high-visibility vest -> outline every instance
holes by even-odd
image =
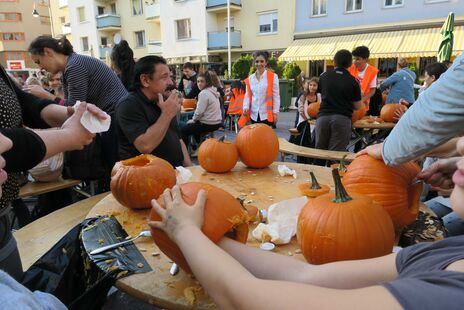
[[[361,84],[360,85],[361,91],[364,96],[368,94],[371,88],[370,85],[372,81],[377,75],[379,71],[378,69],[370,65],[368,65],[366,69],[364,77]],[[356,68],[353,64],[349,69],[350,74],[359,82],[358,70]],[[369,98],[366,102],[366,109],[369,110],[369,104],[370,100]]]
[[[227,112],[227,114],[242,114],[243,101],[244,101],[245,94],[242,89],[241,89],[236,88],[232,89],[229,106]]]
[[[271,122],[275,121],[273,119],[273,88],[274,74],[271,70],[267,70],[267,84],[266,99],[267,121]],[[240,118],[238,123],[240,127],[244,127],[251,117],[252,103],[253,105],[252,98],[253,94],[252,93],[250,85],[249,78],[244,81],[246,85],[246,87],[249,97],[249,109],[247,115],[242,114],[241,118]]]

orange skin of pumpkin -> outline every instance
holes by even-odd
[[[277,135],[272,128],[265,124],[256,123],[256,124],[247,125],[241,129],[236,137],[235,143],[237,147],[241,161],[250,168],[264,168],[272,164],[277,157],[279,150],[279,144]]]
[[[359,120],[360,120],[365,116],[366,112],[366,108],[364,104],[362,104],[359,108],[358,110],[353,110],[352,119],[352,123],[354,123]]]
[[[183,99],[182,104],[182,105],[184,109],[189,108],[191,108],[196,109],[197,103],[198,102],[194,99]]]
[[[420,171],[419,165],[411,161],[398,167],[392,167],[385,165],[383,161],[375,159],[367,155],[363,155],[358,157],[350,163],[343,178],[343,184],[348,192],[355,192],[369,196],[385,209],[389,213],[396,228],[400,228],[413,222],[417,217],[420,205],[420,195],[422,191],[422,184],[418,183],[413,184],[413,180]]]
[[[309,200],[299,215],[297,229],[297,237],[302,253],[310,264],[323,264],[336,261],[364,259],[382,256],[391,253],[395,238],[393,225],[389,216],[380,206],[367,196],[354,193],[349,193],[353,200],[341,203],[332,203],[335,193],[329,193]]]
[[[313,189],[311,188],[312,184],[311,182],[304,182],[306,183],[299,184],[299,189],[302,194],[308,197],[313,198],[320,196],[329,192],[331,188],[327,185],[320,184],[321,189]]]
[[[236,147],[233,143],[229,141],[225,141],[221,142],[214,138],[210,138],[212,139],[208,139],[201,144],[198,151],[198,159],[200,166],[204,169],[209,172],[216,173],[224,173],[232,170],[235,166],[238,160],[238,152]]]
[[[235,234],[234,239],[245,244],[248,237],[248,221],[249,215],[242,207],[239,201],[234,198],[231,194],[219,188],[209,184],[196,182],[191,182],[180,185],[183,200],[189,205],[193,205],[196,200],[198,192],[202,189],[206,190],[207,197],[204,212],[204,221],[202,229],[203,233],[211,240],[216,243],[227,233],[234,229]],[[162,252],[168,256],[173,261],[186,272],[192,273],[182,253],[178,247],[162,230],[151,228],[152,236],[155,242]],[[161,219],[153,207],[149,216],[151,221],[160,221]],[[158,203],[165,209],[164,202],[160,196]]]
[[[386,122],[395,122],[395,124],[398,120],[396,116],[395,115],[395,111],[400,110],[406,111],[407,107],[402,104],[385,104],[382,108],[380,113],[380,117]]]
[[[316,119],[317,117],[317,115],[320,109],[320,102],[314,102],[310,104],[309,104],[307,109],[307,113],[310,117],[312,119]]]
[[[176,174],[172,165],[163,159],[157,157],[150,154],[144,154],[125,160],[117,162],[112,169],[110,186],[112,194],[119,203],[126,207],[134,209],[144,209],[151,208],[151,199],[157,199],[163,193],[166,188],[172,188],[176,183]]]

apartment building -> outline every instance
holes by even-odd
[[[421,74],[426,64],[437,61],[435,57],[441,37],[439,31],[449,12],[455,12],[455,24],[453,57],[464,51],[464,0],[334,0],[296,0],[295,32],[293,41],[279,59],[287,61],[295,61],[311,75],[318,75],[328,68],[333,67],[332,58],[336,51],[340,49],[352,50],[355,46],[364,45],[368,46],[371,51],[370,63],[380,68],[380,76],[387,76],[396,70],[396,57],[407,57],[410,63],[415,63]]]
[[[47,34],[51,34],[51,26],[49,10],[49,0],[43,0],[31,1],[23,0],[0,0],[0,62],[8,71],[13,72],[19,75],[27,75],[29,71],[37,67],[31,59],[27,51],[28,47],[32,40],[41,35]]]

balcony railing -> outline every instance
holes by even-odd
[[[100,59],[105,59],[108,54],[108,58],[111,55],[112,49],[111,47],[100,47]]]
[[[101,30],[113,30],[111,29],[119,30],[121,27],[121,19],[119,15],[113,14],[103,14],[105,15],[100,15],[96,17],[97,24],[97,28]]]
[[[227,9],[227,0],[207,0],[207,10],[221,12]],[[231,10],[240,10],[241,8],[241,0],[230,0]]]
[[[209,32],[208,35],[208,49],[212,50],[217,49],[227,49],[228,47],[228,37],[227,32]],[[233,31],[230,33],[231,37],[231,48],[240,48],[242,47],[241,42],[241,32],[237,31]]]
[[[63,8],[68,6],[68,0],[59,0],[58,4],[59,8]]]
[[[160,16],[160,2],[149,5],[147,5],[145,9],[145,15],[146,19],[152,19],[159,18]]]
[[[161,54],[162,52],[162,42],[158,40],[149,40],[148,43],[147,47],[149,55],[150,54]]]

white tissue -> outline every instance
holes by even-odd
[[[279,202],[272,205],[268,208],[268,224],[260,223],[252,232],[252,236],[259,241],[270,241],[276,244],[287,244],[296,233],[298,217],[302,209],[307,202],[307,198],[304,196]]]
[[[89,132],[94,133],[99,133],[108,131],[109,128],[111,123],[111,117],[105,112],[106,116],[108,117],[104,120],[102,120],[86,110],[83,114],[80,121],[81,123]],[[76,110],[81,103],[80,101],[76,101],[74,107]]]
[[[280,175],[280,176],[284,177],[283,176],[289,175],[293,176],[293,178],[297,179],[297,172],[295,170],[291,169],[285,165],[278,165],[278,171]]]
[[[192,172],[189,170],[181,166],[179,166],[175,168],[177,172],[177,184],[183,184],[188,182],[192,176]]]

